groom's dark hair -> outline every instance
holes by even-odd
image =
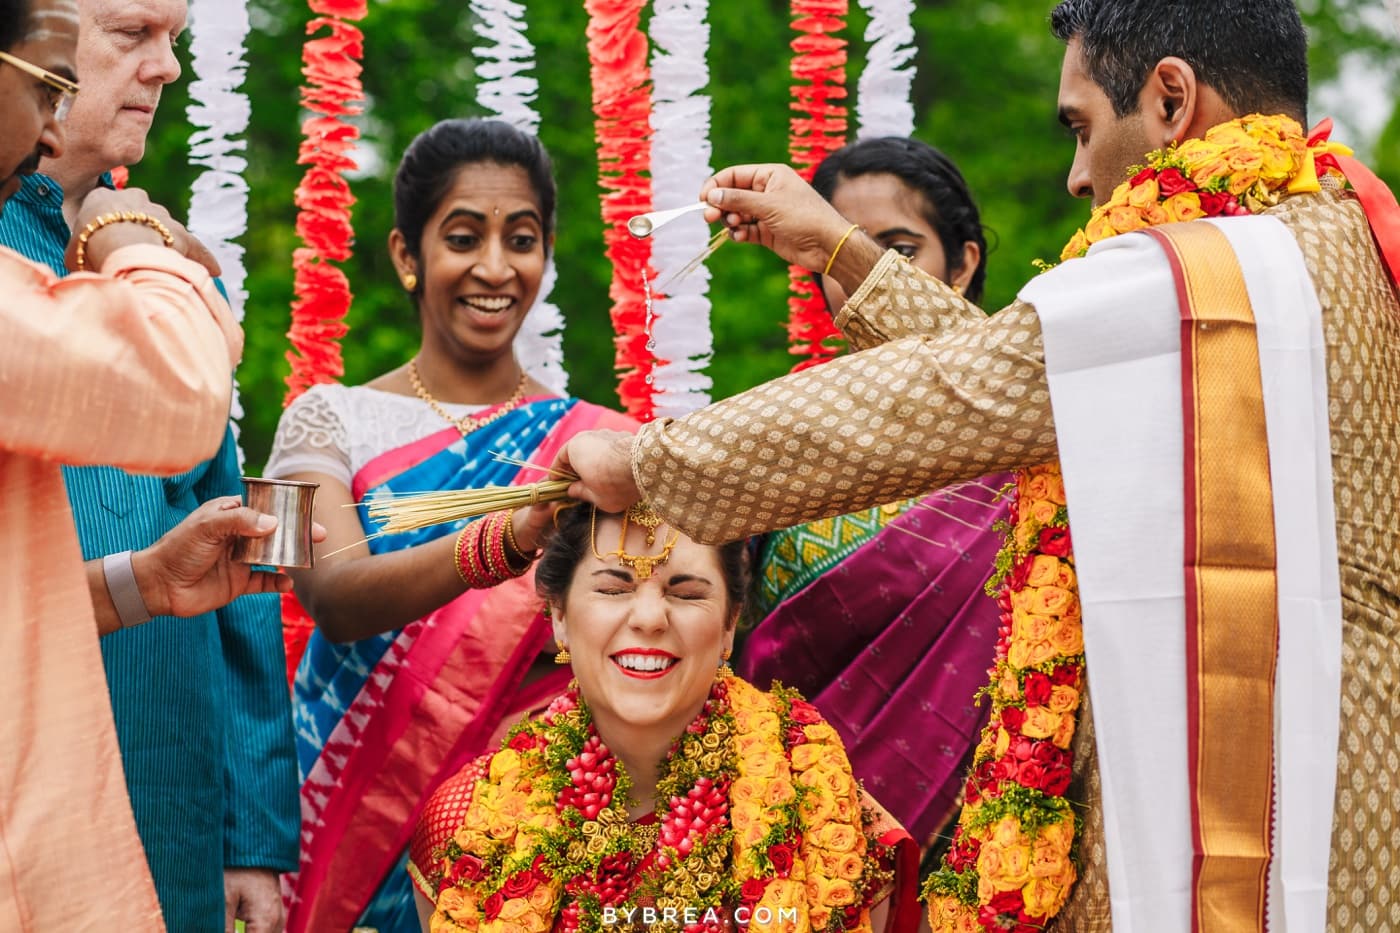
[[[1078,38],[1088,75],[1105,91],[1118,117],[1137,111],[1139,94],[1152,68],[1164,57],[1177,56],[1190,64],[1201,82],[1212,87],[1239,116],[1251,113],[1283,113],[1305,124],[1308,87],[1306,34],[1293,0],[1062,0],[1050,14],[1051,31],[1063,42]]]

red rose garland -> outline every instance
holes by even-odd
[[[651,240],[632,237],[625,228],[628,217],[651,210],[650,153],[650,95],[646,36],[638,27],[645,0],[585,0],[589,21],[587,31],[598,156],[606,254],[614,270],[609,294],[613,301],[611,316],[616,336],[616,367],[619,372],[619,397],[628,412],[644,422],[652,419],[654,411],[652,372],[657,362],[647,344],[643,273],[650,275]]]
[[[799,83],[792,85],[792,109],[803,115],[790,119],[789,160],[804,180],[810,181],[822,159],[846,143],[847,108],[839,102],[846,98],[846,41],[833,35],[844,29],[848,0],[791,0],[792,27],[799,35],[790,43],[794,53],[790,72]],[[840,353],[840,335],[809,270],[791,265],[788,332],[791,354],[807,357],[793,368],[797,371],[823,362]]]

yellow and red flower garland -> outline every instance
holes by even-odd
[[[1069,852],[1075,835],[1075,816],[1064,796],[1071,779],[1071,745],[1083,683],[1082,629],[1062,482],[1056,464],[1019,472],[1012,500],[1009,533],[987,592],[996,595],[1003,614],[990,685],[982,691],[992,698],[992,711],[964,788],[965,807],[943,866],[925,884],[933,930],[971,932],[983,928],[1036,930],[1061,907],[1076,876]]]
[[[926,881],[924,889],[933,933],[975,933],[982,928],[1029,933],[1042,929],[1062,908],[1077,877],[1072,856],[1078,820],[1064,794],[1070,782],[1071,746],[1084,682],[1083,632],[1062,478],[1058,462],[1018,473],[1008,538],[988,587],[1004,613],[996,657],[985,692],[992,700],[991,715],[964,786],[965,805],[943,866]],[[1081,257],[1093,243],[1150,226],[1205,217],[1253,214],[1275,205],[1288,194],[1319,190],[1318,172],[1340,172],[1335,158],[1350,151],[1326,140],[1326,128],[1306,140],[1298,123],[1286,117],[1255,114],[1214,127],[1202,137],[1150,153],[1064,248],[1061,259]]]
[[[888,852],[869,850],[856,785],[838,735],[809,704],[782,690],[767,695],[736,677],[719,679],[701,713],[675,744],[662,768],[655,841],[626,815],[630,781],[592,727],[586,706],[573,690],[558,700],[542,720],[521,724],[483,768],[464,821],[440,855],[442,879],[431,930],[491,933],[543,933],[556,925],[565,933],[599,933],[605,907],[624,915],[642,902],[655,908],[734,916],[739,929],[801,933],[809,931],[869,930],[869,902],[890,878]],[[683,926],[686,933],[719,929],[712,919]],[[784,920],[783,908],[797,910],[797,921]]]

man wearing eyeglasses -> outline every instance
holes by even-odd
[[[279,933],[283,923],[277,874],[296,867],[298,812],[296,767],[277,597],[268,594],[229,601],[235,592],[221,598],[186,602],[177,613],[103,637],[101,646],[132,806],[167,923],[174,930],[217,933],[235,918],[247,920],[250,933]],[[162,89],[181,75],[173,44],[186,26],[186,0],[76,0],[80,19],[77,67],[85,83],[63,125],[67,139],[62,155],[45,155],[38,173],[24,179],[9,210],[0,219],[0,242],[64,275],[66,245],[78,205],[90,191],[111,186],[111,169],[140,162]],[[232,433],[228,432],[215,458],[182,475],[164,478],[137,475],[109,466],[65,467],[64,475],[93,592],[103,588],[102,563],[131,551],[136,567],[153,566],[164,579],[176,574],[162,558],[175,559],[206,532],[207,504],[241,493],[239,456]],[[146,618],[139,606],[128,623]]]
[[[65,244],[72,262],[90,273],[61,282],[44,267],[0,247],[0,375],[4,390],[0,421],[0,501],[6,506],[0,540],[0,751],[0,929],[29,931],[77,929],[161,930],[161,912],[133,820],[94,630],[109,628],[124,603],[149,597],[156,611],[167,610],[163,592],[143,591],[128,566],[115,567],[100,592],[91,591],[84,574],[59,463],[117,462],[133,470],[166,472],[187,469],[218,448],[230,399],[231,371],[243,344],[240,330],[209,276],[218,266],[180,224],[139,192],[96,191],[73,207],[74,226],[83,233]],[[41,158],[62,158],[65,139],[58,117],[77,91],[78,10],[74,0],[0,0],[0,208]],[[224,510],[223,521],[255,524],[257,513],[241,508]],[[267,589],[275,584],[244,571],[239,588]]]

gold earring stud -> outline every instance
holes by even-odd
[[[418,282],[417,276],[413,273],[406,273],[402,279],[402,284],[406,292],[415,292]]]
[[[567,647],[560,641],[556,642],[558,650],[555,659],[555,663],[561,665],[566,665],[571,663],[571,657]]]

